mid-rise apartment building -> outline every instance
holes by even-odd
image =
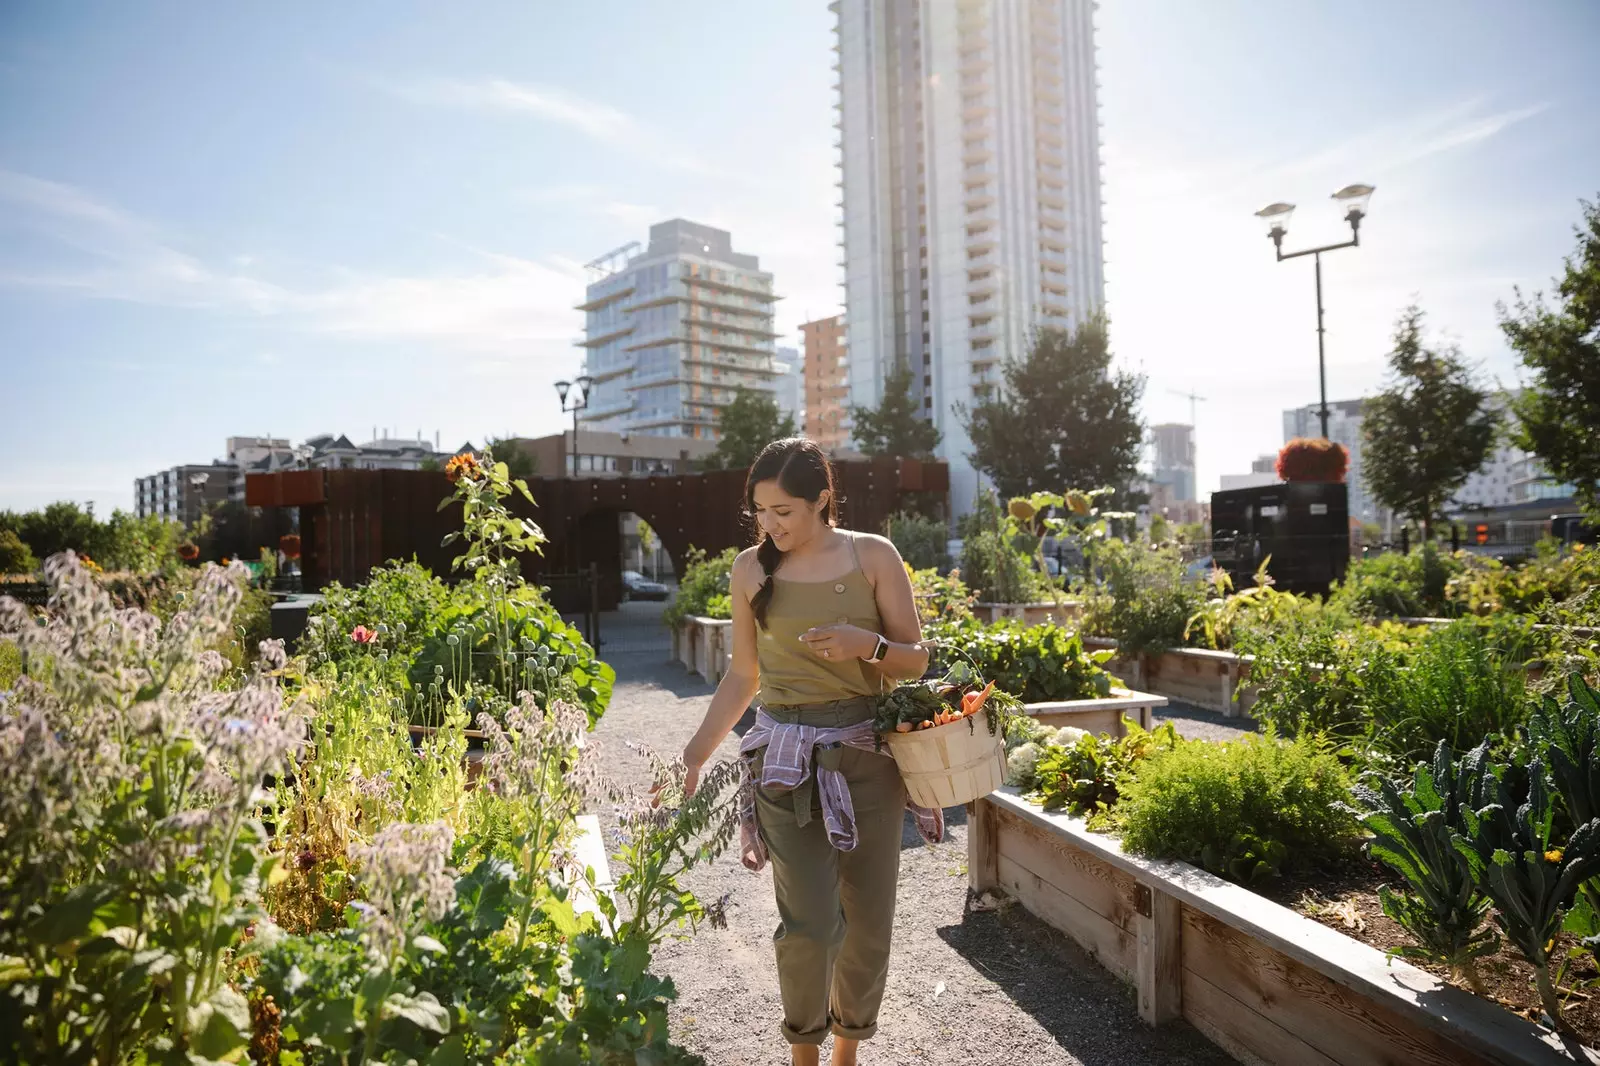
[[[1150,426],[1150,433],[1154,454],[1153,481],[1170,486],[1174,501],[1196,501],[1194,427],[1187,424],[1167,423]]]
[[[1101,186],[1093,0],[835,0],[844,257],[851,405],[876,406],[885,379],[898,362],[909,366],[923,412],[942,432],[938,454],[950,463],[952,502],[965,509],[978,484],[966,456],[971,446],[954,405],[981,397],[1000,384],[1003,360],[1022,356],[1042,327],[1074,328],[1103,305]]]
[[[578,309],[586,313],[585,372],[593,381],[580,419],[595,430],[716,440],[720,413],[742,387],[775,393],[773,308],[776,299],[771,275],[760,270],[757,256],[734,253],[729,232],[679,219],[653,225],[644,250],[635,242],[589,264],[595,278]]]
[[[801,324],[804,348],[805,434],[829,452],[847,446],[851,435],[849,412],[850,386],[845,320],[842,314]]]

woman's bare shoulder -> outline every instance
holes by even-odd
[[[886,537],[876,534],[861,532],[852,532],[851,535],[854,539],[864,563],[869,561],[898,566],[900,562],[900,554],[894,544]]]
[[[758,547],[750,547],[740,552],[736,558],[732,570],[732,580],[742,586],[753,588],[765,580],[757,553]]]

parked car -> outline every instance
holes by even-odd
[[[626,601],[630,599],[647,600],[666,600],[671,593],[666,585],[648,579],[636,570],[624,570],[622,575],[623,583],[623,597]]]

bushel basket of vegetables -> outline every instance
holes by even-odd
[[[985,684],[968,665],[957,663],[945,676],[903,683],[880,698],[876,725],[883,742],[897,762],[911,799],[926,807],[948,807],[968,803],[1001,787],[1005,774],[1005,716],[1020,712],[1021,702],[1009,694],[996,690],[993,681]]]

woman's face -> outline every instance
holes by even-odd
[[[820,518],[827,501],[826,491],[815,503],[792,496],[783,490],[775,478],[756,483],[752,493],[756,520],[760,527],[780,550],[787,551],[807,542],[821,531],[824,524]]]

